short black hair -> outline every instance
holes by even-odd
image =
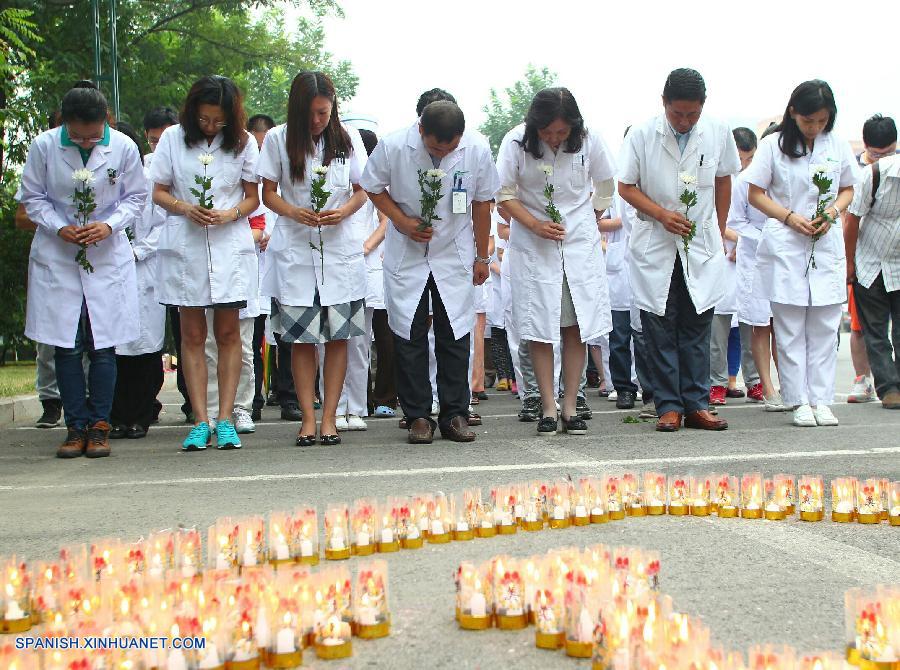
[[[270,130],[277,125],[270,115],[262,114],[255,114],[248,119],[247,126],[247,130],[251,132],[258,130],[264,130],[266,131]]]
[[[864,145],[868,147],[877,148],[882,148],[897,142],[898,135],[895,121],[890,117],[885,117],[880,114],[875,114],[864,122],[862,134]]]
[[[751,151],[757,148],[757,136],[752,130],[746,127],[740,127],[733,129],[733,136],[738,149],[745,152]]]
[[[359,132],[368,155],[371,155],[375,148],[378,142],[378,139],[376,133],[368,129],[360,129]]]
[[[443,100],[428,104],[421,113],[421,124],[425,135],[434,137],[440,142],[449,142],[462,135],[465,129],[465,120],[463,112],[455,102]]]
[[[456,104],[456,100],[454,96],[445,90],[440,88],[434,88],[422,93],[419,97],[416,108],[416,113],[417,117],[421,117],[424,109],[433,102],[442,101],[448,101]]]
[[[84,80],[76,83],[74,87],[65,94],[60,105],[61,118],[62,122],[77,121],[88,123],[93,123],[107,119],[108,111],[108,104],[106,99],[98,88],[91,82]]]
[[[706,98],[706,88],[704,80],[698,71],[688,68],[678,68],[670,73],[665,83],[663,91],[663,97],[666,103],[677,101],[696,101],[705,104]]]
[[[157,128],[161,128],[178,124],[178,116],[177,112],[174,108],[167,106],[159,106],[146,113],[143,118],[143,127],[145,131]]]

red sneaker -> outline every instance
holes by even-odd
[[[748,390],[747,395],[747,400],[750,402],[763,402],[764,398],[763,391],[763,387],[761,383],[757,383]]]
[[[516,395],[518,395],[518,391],[517,384],[515,380],[510,381],[510,390],[511,394]]]
[[[709,404],[714,406],[717,405],[726,405],[726,388],[723,386],[711,386]]]

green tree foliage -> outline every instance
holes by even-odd
[[[502,95],[495,89],[491,89],[489,103],[482,109],[488,117],[478,130],[488,139],[494,155],[496,158],[503,137],[514,127],[524,122],[525,116],[535,94],[542,89],[555,86],[557,81],[557,74],[546,67],[539,69],[529,63],[524,78],[504,90]]]

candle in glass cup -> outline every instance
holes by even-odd
[[[632,472],[626,472],[622,474],[623,503],[629,516],[641,517],[647,514],[644,504],[642,489],[642,479],[638,473]]]
[[[470,517],[465,495],[463,492],[450,494],[448,497],[450,507],[451,523],[451,538],[455,541],[471,541],[475,536],[475,526],[477,514],[473,509]]]
[[[606,505],[609,521],[620,520],[625,519],[626,513],[622,497],[622,490],[620,477],[616,475],[604,475],[602,482],[602,487],[605,495]]]
[[[741,508],[740,513],[742,518],[751,519],[759,519],[763,518],[764,495],[763,484],[763,478],[761,473],[745,473],[741,479]]]
[[[351,518],[351,528],[352,550],[355,555],[364,556],[372,555],[376,549],[374,535],[376,531],[376,504],[373,499],[359,499],[354,502]]]
[[[238,523],[227,516],[219,519],[208,530],[208,565],[215,570],[229,570],[238,563]]]
[[[240,519],[238,523],[238,547],[239,565],[243,568],[251,568],[256,567],[265,561],[265,522],[262,516],[253,516]]]
[[[450,543],[451,537],[452,518],[450,514],[450,507],[446,495],[439,492],[435,494],[428,507],[428,523],[429,533],[427,539],[428,543],[439,544]]]
[[[854,480],[851,478],[837,478],[831,481],[832,505],[832,521],[836,522],[845,523],[853,521],[856,513],[856,493]]]
[[[293,545],[293,526],[295,522],[292,514],[288,512],[272,512],[269,516],[268,538],[269,562],[275,565],[283,565],[295,562],[296,549]]]
[[[302,628],[302,618],[296,602],[292,598],[280,597],[274,601],[272,613],[273,629],[269,635],[269,643],[267,656],[267,666],[275,668],[292,668],[300,666],[302,662],[303,635]]]
[[[387,564],[383,559],[360,564],[354,598],[354,620],[358,637],[365,639],[373,639],[388,636],[390,631],[390,619],[388,601],[388,571]]]
[[[376,531],[378,540],[377,549],[379,553],[393,553],[400,550],[400,524],[402,504],[398,498],[390,497],[384,503],[377,506],[377,514],[378,526]]]
[[[667,488],[666,477],[664,474],[655,472],[645,472],[643,476],[644,481],[643,486],[644,506],[648,515],[661,515],[665,513],[666,509],[666,500]]]
[[[16,556],[12,556],[5,561],[0,561],[0,582],[3,590],[0,594],[0,603],[4,605],[0,609],[0,633],[22,633],[30,630],[32,623],[31,600],[30,594],[31,588],[31,576],[27,564]]]
[[[434,500],[432,494],[420,494],[413,497],[411,503],[411,509],[412,517],[416,524],[418,529],[418,536],[427,541],[430,532],[430,510],[434,504]]]
[[[712,476],[715,483],[715,489],[712,495],[712,499],[715,504],[715,510],[717,515],[721,518],[734,518],[738,516],[739,502],[739,490],[737,477],[726,474],[716,474]]]
[[[170,530],[164,530],[151,533],[146,544],[147,557],[146,572],[152,578],[162,578],[168,570],[175,566],[175,533]]]
[[[776,489],[776,493],[785,511],[786,516],[793,516],[796,510],[796,500],[795,479],[793,475],[789,474],[775,474],[773,479]]]
[[[325,560],[344,560],[349,559],[351,555],[350,532],[350,519],[349,510],[346,504],[338,503],[332,503],[327,506],[324,520],[325,540]]]
[[[863,481],[858,482],[857,489],[857,519],[860,524],[878,524],[881,520],[882,504],[881,479],[870,478]]]
[[[566,591],[565,638],[565,645],[566,655],[575,658],[591,658],[593,654],[594,635],[596,624],[595,617],[597,605],[587,585],[571,584]]]
[[[506,535],[515,534],[517,530],[517,525],[515,520],[516,492],[515,487],[507,486],[499,486],[492,489],[491,495],[494,517],[494,523],[499,534]]]
[[[319,549],[318,514],[315,506],[305,506],[297,509],[294,514],[294,523],[292,529],[293,540],[292,544],[296,545],[298,552],[298,559],[301,564],[308,565],[315,565],[319,564],[320,553]]]
[[[551,485],[548,493],[549,525],[551,529],[560,529],[567,528],[571,525],[570,520],[570,499],[568,493],[568,482],[560,480]]]
[[[535,646],[539,648],[555,650],[563,647],[565,643],[564,590],[559,583],[543,582],[535,593],[534,602]]]
[[[90,546],[89,555],[91,573],[95,581],[113,581],[125,576],[124,553],[121,540],[111,538],[94,541]]]
[[[806,475],[799,478],[798,489],[798,498],[799,516],[802,521],[811,522],[820,521],[824,519],[824,486],[822,476]]]
[[[690,478],[690,508],[692,516],[707,516],[710,514],[711,500],[711,479],[707,476],[698,476],[692,475]]]
[[[175,535],[175,566],[181,576],[185,578],[193,578],[202,567],[202,543],[200,531],[195,528],[179,528]]]
[[[890,483],[889,497],[888,498],[889,522],[891,526],[900,526],[900,481],[894,481]]]
[[[490,628],[492,616],[491,601],[492,596],[490,564],[476,566],[467,562],[462,562],[458,572],[459,585],[458,590],[459,626],[463,629],[472,630],[482,630]]]
[[[481,538],[491,538],[497,536],[497,527],[495,524],[495,517],[492,503],[488,500],[481,500],[479,491],[478,506],[476,510],[476,537]]]
[[[524,496],[522,502],[524,509],[524,516],[521,523],[524,530],[531,532],[543,530],[544,524],[546,518],[544,505],[544,501],[546,489],[542,482],[533,482],[527,486],[527,495]]]
[[[525,589],[523,573],[520,569],[519,562],[507,556],[498,556],[492,560],[493,607],[498,627],[505,630],[513,630],[525,628],[528,623],[525,601]]]
[[[400,535],[401,548],[406,549],[417,549],[422,547],[424,542],[417,520],[416,509],[411,499],[403,497],[397,500],[400,507]]]
[[[684,475],[673,475],[669,480],[669,503],[668,512],[670,515],[681,516],[688,515],[690,511],[690,478]]]
[[[784,520],[786,516],[785,508],[777,486],[773,479],[764,479],[764,491],[765,495],[764,504],[764,518],[767,520]]]

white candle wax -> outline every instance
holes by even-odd
[[[481,523],[481,527],[487,529],[489,529],[493,527],[492,523],[489,519],[485,518]]]
[[[360,607],[358,613],[358,622],[360,625],[371,626],[377,624],[376,611],[374,607]]]
[[[225,554],[219,553],[216,558],[216,570],[223,570],[231,568],[230,563],[226,558]]]
[[[368,546],[370,542],[369,533],[365,531],[358,531],[356,538],[356,546]]]
[[[410,526],[407,532],[407,539],[412,540],[418,539],[420,535],[418,527],[414,526]]]
[[[344,540],[343,533],[341,533],[336,530],[332,535],[329,545],[331,550],[336,551],[343,551],[346,547]]]
[[[276,555],[276,560],[286,560],[290,558],[290,553],[288,545],[283,541],[279,541],[276,545],[275,551]]]
[[[199,670],[209,670],[217,668],[221,665],[217,647],[215,642],[208,642],[205,650],[205,654],[198,666]]]
[[[781,512],[782,508],[777,503],[771,502],[765,506],[765,511],[770,512]]]
[[[420,531],[427,531],[429,526],[428,518],[423,516],[424,517],[419,518],[418,522],[418,526]]]
[[[255,566],[257,563],[257,559],[256,552],[249,546],[247,546],[243,554],[243,560],[242,564],[245,566]]]
[[[392,544],[394,541],[394,534],[392,528],[384,528],[381,532],[381,544]]]
[[[672,500],[669,505],[671,507],[682,507],[683,503],[679,500]]]
[[[555,520],[562,520],[566,519],[566,515],[563,506],[557,504],[554,508],[554,516],[553,514]]]
[[[167,663],[167,670],[187,670],[187,665],[185,657],[183,653],[180,649],[173,649],[169,655]]]
[[[520,518],[524,516],[524,506],[520,503],[515,505],[514,510],[514,514],[516,518]]]
[[[616,512],[620,510],[620,505],[618,501],[616,500],[609,500],[608,503],[608,507],[609,511],[611,511]]]
[[[586,508],[584,505],[576,505],[575,510],[575,517],[584,517],[588,516]]]
[[[258,611],[257,620],[255,630],[255,635],[257,647],[262,648],[266,648],[269,646],[271,639],[270,628],[267,619],[264,607],[260,607]]]
[[[291,628],[283,628],[278,631],[276,639],[276,654],[287,654],[296,652],[294,632]]]
[[[854,510],[853,503],[849,501],[839,501],[835,509],[838,513],[852,513]]]
[[[754,501],[747,504],[746,509],[751,510],[758,510],[759,508],[759,504]]]
[[[240,662],[249,661],[255,659],[258,655],[253,645],[251,640],[241,639],[235,645],[235,649],[233,657],[230,661],[235,662]]]
[[[698,507],[704,507],[708,506],[708,505],[707,501],[703,498],[698,498],[693,501],[693,506]]]
[[[438,519],[434,519],[431,524],[431,535],[442,535],[445,533],[442,521]]]
[[[891,508],[889,516],[900,516],[900,505],[896,505]]]
[[[300,551],[301,557],[307,557],[313,555],[313,546],[312,542],[308,539],[304,537],[300,542]]]
[[[591,514],[595,516],[602,516],[603,514],[603,510],[599,507],[595,507],[591,509]]]
[[[537,522],[537,515],[534,511],[530,511],[526,514],[525,518],[526,522],[532,523]]]
[[[579,618],[578,629],[579,642],[591,642],[593,639],[594,624],[592,619],[586,608],[582,608]]]
[[[43,598],[45,602],[47,609],[52,610],[57,607],[57,601],[54,589],[50,584],[46,584],[43,590]]]
[[[463,521],[457,523],[456,530],[459,532],[465,532],[469,530],[469,526],[467,522]]]
[[[26,618],[26,614],[20,607],[18,601],[14,600],[10,600],[7,604],[4,617],[8,621]]]
[[[470,615],[474,617],[482,617],[486,616],[486,600],[484,595],[480,592],[476,592],[472,594],[469,605]]]
[[[187,563],[182,566],[181,573],[184,578],[191,578],[196,575],[196,568],[191,564]]]

